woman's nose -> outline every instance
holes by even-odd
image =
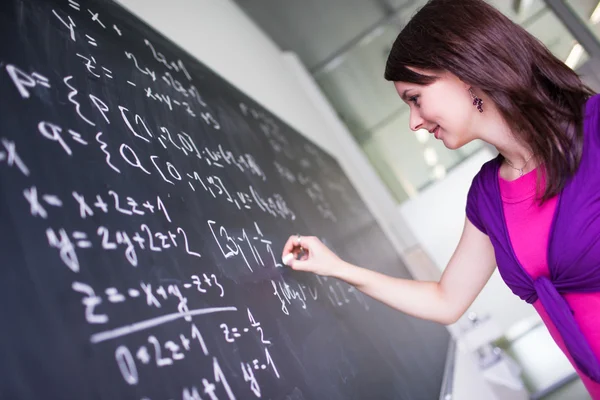
[[[423,124],[424,121],[419,112],[411,110],[410,113],[409,125],[411,130],[416,131],[422,128]]]

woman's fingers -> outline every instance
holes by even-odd
[[[288,253],[282,257],[282,262],[283,260],[284,265],[290,266],[291,262],[295,259],[295,255],[292,253]]]
[[[297,261],[299,255],[302,261],[307,260],[310,256],[315,244],[314,237],[304,236],[300,236],[300,241],[298,236],[294,235],[289,238],[284,246],[282,254],[282,260],[285,265],[291,266],[291,261]]]
[[[291,236],[288,240],[284,247],[282,258],[283,263],[294,270],[309,272],[324,276],[331,276],[333,271],[340,266],[340,259],[324,244],[316,236],[302,236],[299,241],[297,236]]]
[[[299,236],[295,235],[289,237],[283,249],[282,256],[282,260],[285,265],[288,265],[290,261],[294,259],[298,253],[297,242]]]
[[[290,236],[285,245],[284,246],[282,254],[282,258],[284,258],[290,254],[293,253],[297,245],[297,241],[298,235],[293,235],[295,236]]]
[[[303,271],[314,272],[312,268],[311,267],[311,261],[301,260],[295,259],[295,258],[290,261],[287,265],[294,270],[301,271]]]

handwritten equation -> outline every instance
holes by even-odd
[[[235,117],[258,126],[266,144],[278,156],[277,161],[266,161],[238,144],[222,139],[229,128],[225,118],[184,60],[165,55],[152,40],[134,35],[129,27],[115,21],[84,1],[64,0],[62,7],[47,5],[45,15],[56,35],[70,45],[63,55],[70,68],[65,70],[8,59],[0,63],[0,69],[10,90],[3,90],[0,96],[32,110],[29,120],[21,124],[18,135],[0,131],[0,175],[12,178],[9,190],[31,227],[31,242],[44,247],[50,264],[62,267],[52,272],[63,278],[77,304],[75,318],[90,330],[89,344],[110,353],[123,385],[142,388],[151,373],[185,364],[190,358],[204,366],[194,381],[180,388],[182,400],[263,397],[265,384],[283,378],[277,365],[281,361],[276,332],[271,332],[261,318],[270,305],[282,319],[308,312],[321,301],[329,306],[370,308],[362,294],[341,282],[318,277],[308,283],[286,276],[280,259],[280,233],[272,233],[272,226],[289,226],[299,218],[289,193],[299,191],[321,219],[335,225],[339,220],[326,190],[337,184],[322,186],[309,170],[326,166],[318,150],[309,145],[297,150],[273,117],[243,102],[236,102]],[[271,303],[258,310],[248,305],[234,304],[235,284],[221,269],[239,265],[248,275],[271,271],[263,285]],[[98,282],[93,278],[107,272],[98,270],[100,264],[134,279]],[[215,217],[201,209],[207,203],[223,212]],[[245,392],[235,392],[234,378],[244,382]],[[138,320],[122,322],[129,309]],[[227,366],[233,358],[237,369],[233,374]],[[157,269],[166,272],[160,279],[153,275]],[[110,90],[127,91],[127,96],[117,95]],[[137,396],[141,400],[153,400],[154,396]],[[48,110],[38,117],[34,109]],[[133,48],[113,48],[120,43]],[[225,364],[222,349],[229,351]],[[247,350],[241,355],[238,344]]]

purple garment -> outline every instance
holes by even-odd
[[[467,199],[466,215],[476,227],[489,236],[494,248],[496,260],[500,274],[513,293],[529,303],[533,303],[539,298],[562,337],[568,350],[579,369],[593,380],[600,383],[600,364],[576,322],[570,309],[562,294],[573,292],[581,293],[600,292],[600,95],[596,95],[587,100],[584,124],[584,143],[582,159],[579,169],[559,195],[550,233],[547,254],[550,277],[540,277],[534,280],[521,266],[512,248],[505,220],[497,173],[502,162],[499,157],[485,163],[473,180]]]

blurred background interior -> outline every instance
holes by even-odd
[[[398,209],[436,265],[443,269],[450,257],[462,229],[464,197],[471,180],[483,162],[496,155],[494,150],[479,142],[474,142],[456,151],[448,150],[425,130],[413,132],[408,128],[409,111],[407,105],[399,101],[393,86],[382,78],[386,59],[394,39],[406,22],[426,1],[420,0],[236,0],[236,2],[282,50],[295,53],[312,76],[374,168],[396,202]],[[472,308],[471,317],[455,328],[459,333],[481,325],[482,344],[491,343],[491,348],[498,347],[516,363],[516,372],[529,398],[537,399],[585,399],[589,397],[567,359],[556,347],[535,311],[515,298],[495,275]],[[584,76],[592,88],[598,89],[596,58],[600,57],[597,38],[600,31],[600,6],[598,0],[549,1],[536,0],[488,0],[491,4],[536,37],[560,59]],[[514,392],[501,390],[503,386],[511,388],[509,368],[499,369],[497,376],[484,365],[484,372],[499,398],[517,398],[519,383],[512,381]],[[471,334],[481,334],[474,329]]]

